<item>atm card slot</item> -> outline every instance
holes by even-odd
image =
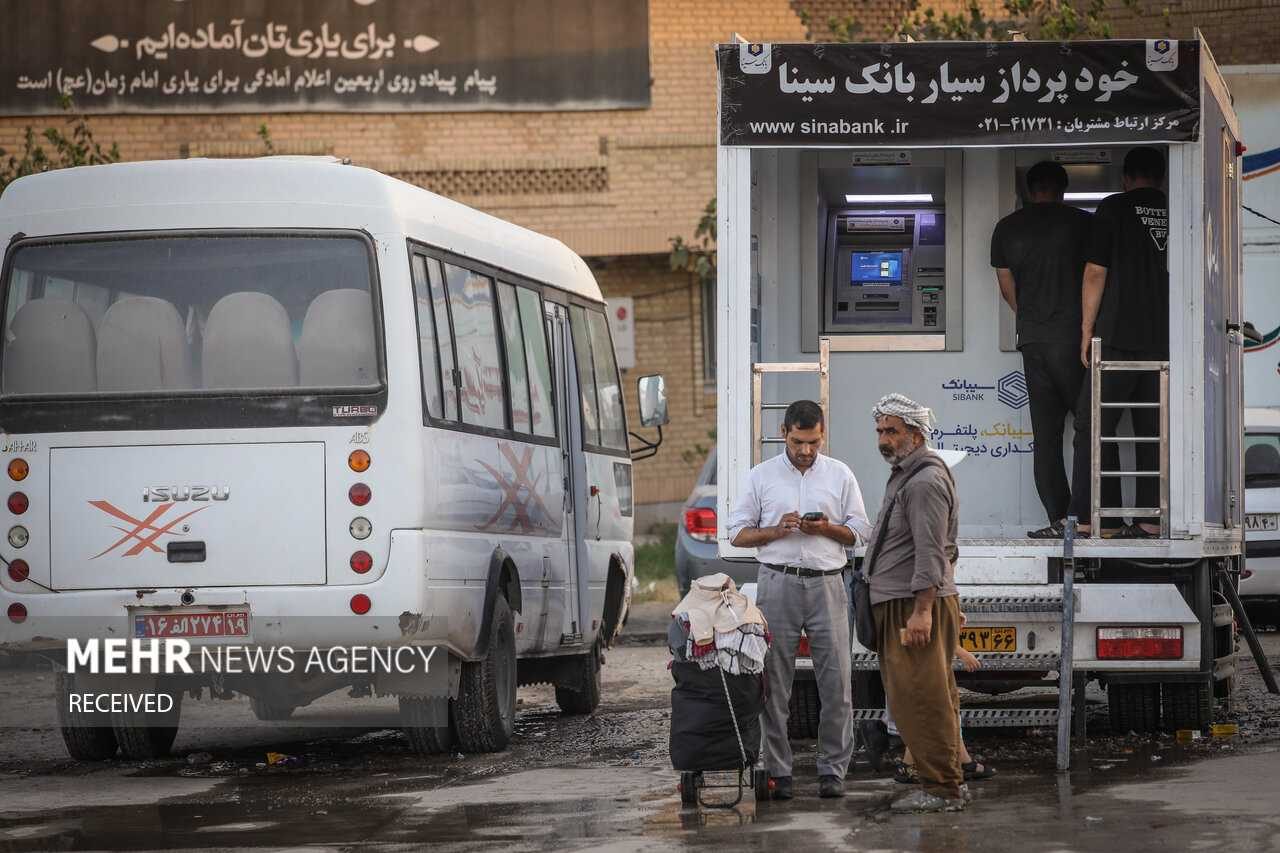
[[[870,302],[864,301],[855,302],[855,311],[883,311],[885,312],[898,311],[902,303],[885,301],[881,302],[874,301]]]

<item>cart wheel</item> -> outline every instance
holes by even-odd
[[[757,802],[762,802],[770,800],[771,796],[768,773],[766,769],[757,769],[753,771],[753,779],[755,798]]]
[[[679,787],[682,805],[689,806],[698,806],[699,789],[702,782],[701,774],[693,771],[685,771],[681,773]]]

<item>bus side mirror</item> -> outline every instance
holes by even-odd
[[[664,377],[660,374],[641,376],[638,380],[638,399],[641,425],[645,427],[660,427],[669,423],[667,399]]]

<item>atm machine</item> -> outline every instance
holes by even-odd
[[[829,334],[868,332],[945,332],[946,266],[945,219],[942,207],[915,207],[900,209],[867,211],[854,209],[835,210],[828,215],[825,331]]]

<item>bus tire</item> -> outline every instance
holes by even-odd
[[[806,679],[793,681],[787,725],[789,739],[813,739],[817,737],[820,717],[820,700],[816,681]]]
[[[255,717],[261,721],[279,721],[289,719],[297,707],[287,704],[277,703],[251,696],[250,701],[250,707]]]
[[[421,697],[409,696],[401,696],[399,702],[401,728],[405,734],[413,751],[420,755],[440,754],[448,752],[453,744],[453,735],[447,718],[444,725],[439,725],[431,706],[433,700]]]
[[[564,715],[589,715],[596,710],[601,700],[602,655],[600,649],[600,640],[596,641],[591,652],[584,655],[574,656],[572,663],[566,662],[565,669],[574,672],[572,679],[563,684],[557,684],[555,688],[556,701]]]
[[[1201,730],[1212,723],[1213,697],[1211,688],[1205,683],[1165,683],[1162,687],[1162,714],[1164,731],[1175,732],[1181,729]]]
[[[57,715],[64,744],[70,757],[80,761],[104,761],[114,757],[118,749],[115,733],[109,724],[99,725],[89,724],[90,716],[70,709],[69,695],[77,691],[75,675],[59,672],[56,677],[57,693]]]
[[[1122,735],[1132,732],[1139,734],[1151,734],[1159,731],[1160,713],[1160,684],[1124,684],[1111,683],[1107,687],[1109,716],[1113,735]]]
[[[141,712],[124,711],[112,715],[112,727],[123,758],[130,760],[150,760],[162,757],[168,754],[175,740],[179,724],[183,695],[181,691],[167,692],[173,699],[172,709],[164,715],[163,725],[156,725],[158,715]],[[157,693],[166,693],[159,689]]]
[[[500,595],[495,597],[489,628],[489,639],[486,656],[481,661],[463,663],[454,719],[458,743],[463,752],[495,752],[503,750],[510,742],[514,728],[517,678],[517,665],[513,615],[505,598]]]

